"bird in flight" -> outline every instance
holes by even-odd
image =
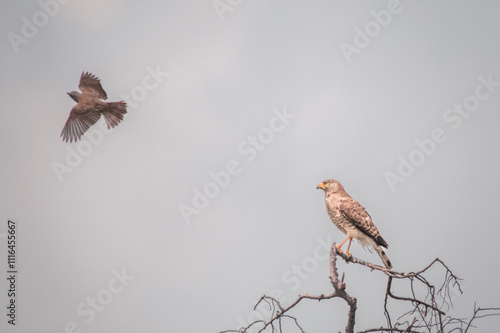
[[[82,92],[72,91],[67,94],[78,103],[72,109],[61,134],[63,141],[67,142],[78,141],[85,132],[93,125],[97,122],[102,114],[106,122],[108,129],[116,127],[123,119],[123,117],[127,112],[127,106],[124,101],[112,102],[103,102],[108,98],[106,93],[102,87],[99,78],[92,74],[87,72],[83,72],[80,79],[79,88]]]
[[[382,247],[388,248],[388,245],[373,222],[371,217],[362,205],[360,204],[347,193],[339,182],[335,180],[325,180],[318,185],[316,189],[322,189],[325,193],[325,201],[327,213],[334,224],[340,231],[347,235],[347,238],[336,247],[342,252],[341,246],[349,239],[349,242],[346,253],[350,257],[349,251],[352,239],[356,239],[362,246],[369,249],[373,248],[379,256],[387,269],[392,269],[391,263],[384,251]]]

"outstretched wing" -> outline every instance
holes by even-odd
[[[87,72],[83,72],[80,80],[79,87],[83,94],[84,93],[90,93],[94,95],[97,94],[97,96],[101,99],[105,100],[107,99],[107,95],[105,91],[103,89],[100,82],[100,79],[96,77],[96,76],[92,74]]]
[[[63,140],[67,142],[78,141],[85,132],[93,125],[98,121],[100,117],[100,113],[92,109],[86,109],[82,108],[78,103],[71,111],[66,123],[61,133]]]
[[[373,238],[376,243],[387,248],[388,248],[388,245],[381,235],[377,228],[373,222],[371,217],[365,209],[365,208],[351,197],[340,200],[338,207],[345,218],[347,219],[354,225],[366,234],[372,238]]]

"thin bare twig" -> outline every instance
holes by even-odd
[[[485,308],[477,307],[476,309],[476,304],[474,304],[474,311],[473,315],[467,325],[465,329],[464,333],[468,333],[467,332],[471,326],[472,328],[472,322],[476,319],[492,316],[499,316],[500,314],[500,308]],[[488,312],[494,312],[492,313],[487,313],[484,315],[478,316],[478,315],[481,311]]]

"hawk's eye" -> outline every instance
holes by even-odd
[[[326,181],[324,183],[325,186],[329,186],[330,184],[330,182]]]

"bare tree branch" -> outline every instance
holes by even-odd
[[[270,327],[273,332],[283,332],[282,323],[283,319],[292,320],[302,333],[306,332],[299,324],[297,318],[288,314],[291,310],[303,300],[308,299],[320,301],[333,298],[342,298],[349,307],[345,332],[350,333],[354,332],[357,303],[357,299],[347,294],[344,279],[344,274],[339,278],[336,261],[338,255],[348,263],[358,264],[383,273],[388,277],[386,291],[383,303],[384,314],[387,321],[387,327],[373,328],[357,332],[360,333],[376,332],[439,333],[448,332],[467,333],[474,320],[486,317],[500,315],[500,308],[482,308],[474,306],[474,312],[472,318],[468,321],[458,318],[447,316],[445,312],[453,307],[453,296],[452,289],[461,294],[463,293],[460,284],[460,280],[448,267],[444,262],[437,258],[424,268],[416,272],[399,272],[347,255],[336,248],[333,242],[330,253],[330,280],[334,290],[332,294],[315,296],[307,294],[299,295],[297,299],[288,306],[284,308],[277,299],[265,295],[255,304],[254,311],[261,303],[266,303],[271,313],[269,320],[257,320],[244,327],[237,330],[227,330],[220,333],[248,333],[259,325],[258,332],[263,332]],[[404,306],[398,305],[398,310],[403,309],[406,303],[410,306],[408,310],[399,315],[394,325],[391,318],[390,299],[400,303]],[[433,284],[427,273],[432,269],[444,269],[444,277],[438,288]],[[400,281],[406,283],[409,295],[397,295],[392,291],[393,281]]]
[[[331,283],[334,288],[336,296],[344,299],[349,306],[348,316],[348,320],[346,328],[346,333],[353,333],[354,329],[355,321],[355,316],[357,300],[349,295],[345,290],[346,285],[343,281],[343,275],[342,280],[338,280],[338,274],[336,266],[336,255],[338,250],[333,242],[330,253],[330,277]]]
[[[467,325],[465,329],[464,333],[468,333],[467,332],[471,326],[472,328],[472,322],[476,319],[492,316],[496,316],[500,315],[500,308],[483,308],[477,307],[476,309],[476,304],[474,304],[474,311],[473,315]],[[483,315],[477,315],[482,311],[486,312],[490,312],[492,313],[487,313]]]

